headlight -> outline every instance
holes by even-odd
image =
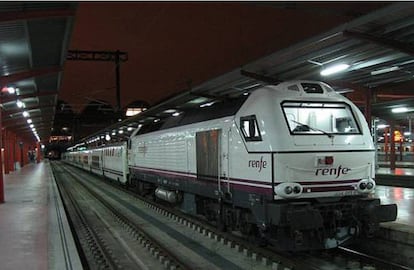
[[[292,182],[293,183],[286,182],[278,184],[275,188],[275,191],[276,195],[285,198],[294,198],[299,196],[302,194],[303,188],[300,184]]]
[[[373,191],[376,185],[375,186],[375,181],[373,179],[367,178],[369,179],[363,179],[358,182],[357,187],[358,191],[361,193],[369,193]]]

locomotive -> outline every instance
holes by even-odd
[[[224,230],[237,231],[255,237],[280,249],[293,251],[334,248],[348,243],[361,236],[372,236],[382,222],[395,221],[397,214],[396,204],[381,205],[380,200],[371,196],[375,188],[375,150],[368,126],[362,113],[353,103],[323,82],[307,81],[291,81],[261,87],[246,96],[225,100],[208,107],[187,110],[178,116],[155,123],[139,126],[124,144],[74,152],[67,152],[62,156],[65,161],[96,173],[101,174],[134,188],[139,193],[165,201],[187,213],[205,218]],[[107,154],[118,151],[116,157]]]

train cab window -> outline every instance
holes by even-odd
[[[306,102],[286,101],[281,104],[291,134],[298,135],[306,134],[323,135],[332,135],[330,134],[338,135],[361,134],[361,132],[351,108],[348,104],[339,102],[338,103],[332,102]]]
[[[244,137],[246,141],[260,141],[262,140],[260,132],[255,115],[250,115],[252,116],[241,117],[240,120],[240,126]]]

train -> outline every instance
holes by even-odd
[[[186,110],[181,114],[156,123],[140,125],[130,136],[127,141],[117,145],[108,145],[80,151],[67,152],[63,154],[63,161],[116,181],[133,189],[138,193],[163,201],[187,213],[210,221],[222,230],[235,231],[281,250],[297,251],[335,248],[350,243],[359,238],[373,236],[381,222],[395,221],[398,207],[394,204],[383,205],[373,194],[375,187],[375,149],[368,125],[361,111],[347,98],[335,92],[331,86],[323,82],[298,80],[263,86],[246,96],[225,99],[207,107]]]

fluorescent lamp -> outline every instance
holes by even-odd
[[[14,94],[15,92],[15,88],[13,87],[7,87],[7,92],[8,90],[9,94]]]
[[[406,112],[409,110],[405,107],[400,107],[396,108],[393,108],[391,111],[394,113],[401,113]]]
[[[406,136],[410,136],[411,134],[411,132],[407,132],[409,131],[403,133],[405,137]]]
[[[211,101],[213,102],[206,103],[199,106],[199,107],[204,108],[202,107],[207,107],[212,106],[215,102],[216,101]]]
[[[17,99],[16,103],[18,107],[19,108],[20,108],[24,107],[24,103],[22,101],[18,100]]]
[[[337,65],[331,66],[324,69],[320,72],[320,75],[325,76],[326,76],[343,71],[349,68],[350,65],[346,64],[339,64]]]
[[[379,124],[378,126],[377,124],[377,129],[383,129],[389,126],[390,125],[383,124]]]
[[[171,115],[175,117],[180,115],[180,113],[178,112],[176,112]]]
[[[377,70],[371,72],[371,75],[377,75],[390,72],[398,70],[400,70],[400,67],[396,66],[392,66],[394,67],[389,67]]]

